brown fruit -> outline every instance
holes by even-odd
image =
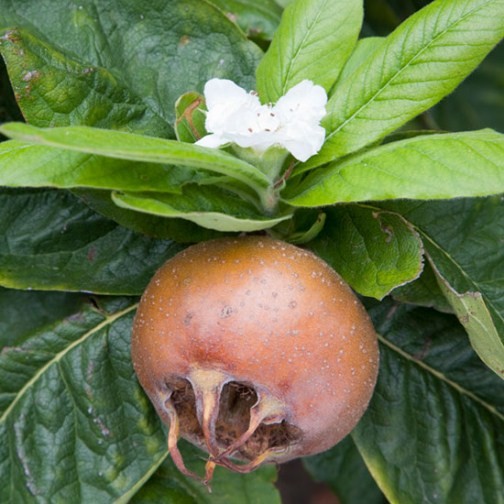
[[[265,462],[283,462],[299,456],[314,454],[330,448],[352,430],[366,409],[376,381],[378,366],[378,348],[376,335],[366,312],[347,284],[326,264],[312,253],[271,238],[251,237],[213,240],[192,246],[166,262],[153,278],[142,297],[135,320],[132,339],[132,358],[139,380],[164,422],[169,425],[168,446],[173,459],[182,472],[195,476],[184,465],[177,443],[180,435],[210,453],[205,481],[209,481],[216,464],[241,472],[248,472]]]

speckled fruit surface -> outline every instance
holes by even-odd
[[[179,468],[189,474],[175,445],[180,435],[208,451],[207,480],[216,463],[241,472],[250,471],[265,461],[281,462],[328,449],[350,432],[365,411],[375,385],[379,362],[377,339],[368,316],[360,302],[348,286],[327,264],[310,252],[271,238],[255,236],[214,240],[190,247],[169,260],[155,275],[142,297],[135,320],[132,341],[132,356],[137,376],[161,417],[170,426],[169,443],[170,451]]]

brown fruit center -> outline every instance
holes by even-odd
[[[184,473],[196,477],[185,466],[176,446],[179,436],[185,437],[199,446],[205,446],[210,455],[206,470],[205,483],[211,479],[215,465],[220,465],[242,473],[250,472],[262,463],[279,453],[283,453],[301,439],[301,431],[283,418],[284,408],[280,402],[263,394],[258,394],[252,386],[232,380],[219,371],[207,371],[197,370],[190,374],[189,379],[174,377],[165,384],[170,397],[164,403],[166,412],[170,418],[169,447],[177,467]],[[239,465],[232,461],[232,457],[246,462]]]

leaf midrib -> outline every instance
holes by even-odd
[[[282,87],[281,96],[285,95],[288,90],[286,87],[289,81],[292,70],[303,49],[307,48],[306,47],[305,42],[311,35],[313,31],[313,26],[316,30],[317,25],[323,9],[320,8],[315,18],[310,25],[293,55],[293,57],[289,59],[287,67],[285,73],[285,79],[283,79]],[[324,7],[327,2],[328,1],[324,2]]]
[[[14,399],[4,412],[0,418],[0,423],[5,422],[14,408],[26,393],[49,368],[54,364],[58,363],[74,348],[105,327],[111,324],[128,313],[135,310],[139,303],[136,303],[112,315],[106,316],[104,320],[66,347],[65,349],[58,353],[35,373],[31,379],[27,381],[19,391]]]
[[[454,381],[450,379],[444,374],[423,361],[416,359],[410,354],[391,342],[382,335],[378,334],[379,341],[390,349],[409,361],[413,363],[437,378],[460,394],[464,395],[487,410],[493,415],[504,422],[504,414],[500,413],[497,408],[488,403],[469,390],[463,387]]]
[[[493,312],[502,322],[504,325],[504,318],[494,304],[488,297],[484,291],[480,286],[479,282],[475,281],[450,254],[429,235],[424,231],[418,227],[411,223],[410,223],[418,232],[422,236],[432,244],[452,265],[456,267],[462,276],[466,279],[468,283],[475,287],[476,291],[481,293],[484,298],[486,304],[492,308]]]
[[[377,98],[381,94],[392,85],[393,81],[397,79],[402,73],[412,65],[415,60],[419,57],[433,45],[443,36],[476,11],[481,9],[493,0],[487,0],[489,1],[470,11],[444,30],[437,36],[431,39],[429,43],[411,57],[404,66],[403,66],[387,80],[381,88],[369,99],[364,103],[336,129],[327,135],[326,142],[329,140],[340,131],[366,108],[372,104]]]

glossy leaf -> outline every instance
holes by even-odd
[[[407,19],[361,65],[348,79],[339,82],[327,106],[328,114],[323,121],[327,131],[326,143],[318,154],[308,161],[308,167],[313,168],[358,150],[365,146],[378,141],[417,115],[431,107],[452,91],[468,75],[472,72],[504,35],[504,3],[500,0],[436,0]]]
[[[382,335],[380,375],[370,407],[351,435],[374,478],[390,502],[405,504],[452,502],[461,504],[479,502],[502,503],[504,480],[504,382],[481,363],[469,345],[464,331],[454,323],[455,317],[428,310],[383,303],[372,310],[375,326]]]
[[[147,238],[124,228],[94,212],[76,198],[66,192],[32,190],[16,191],[3,189],[0,194],[0,285],[18,289],[82,291],[109,294],[123,294],[136,295],[141,294],[151,277],[164,261],[182,249],[172,242]]]
[[[418,235],[399,215],[371,208],[354,205],[348,205],[327,209],[327,217],[325,229],[308,246],[324,259],[360,294],[381,299],[398,286],[413,280],[420,275],[423,265],[423,247]]]
[[[322,86],[328,91],[336,80],[355,44],[359,33],[363,14],[362,2],[358,0],[299,0],[292,3],[284,12],[280,25],[266,54],[257,67],[257,90],[263,102],[275,102],[291,88],[303,80],[308,79]]]
[[[187,186],[182,195],[123,193],[113,193],[113,201],[120,207],[162,217],[173,218],[183,218],[206,228],[224,232],[249,232],[267,229],[284,220],[289,219],[290,215],[275,217],[270,217],[262,215],[255,206],[235,196],[231,193],[209,186]]]
[[[134,161],[165,164],[179,164],[194,168],[199,168],[221,174],[228,175],[240,181],[253,188],[261,188],[268,187],[269,182],[266,176],[255,167],[230,155],[225,152],[167,139],[148,137],[130,133],[81,126],[42,129],[30,125],[19,123],[9,123],[0,126],[0,131],[6,135],[24,142],[71,150],[78,152]]]
[[[21,3],[16,0],[0,0],[0,28],[21,28],[64,53],[65,60],[70,59],[86,67],[102,69],[113,74],[127,90],[128,95],[140,98],[152,114],[161,117],[166,124],[173,125],[175,118],[174,105],[179,96],[189,91],[202,92],[205,81],[215,77],[228,78],[248,89],[253,89],[255,68],[262,53],[222,12],[208,2],[199,0],[154,0],[147,3],[134,0],[111,0],[106,2],[93,0],[72,1],[64,0],[55,7],[53,0],[27,0]],[[46,109],[39,123],[27,108],[40,111],[44,108],[44,101],[54,102],[55,98],[51,99],[52,88],[41,88],[39,97],[32,91],[33,101],[24,103],[24,113],[31,115],[33,125],[46,126],[47,116],[51,114],[51,108]],[[59,106],[67,106],[70,113],[80,101],[65,100]],[[70,124],[83,124],[80,119],[74,115]],[[29,70],[42,72],[43,68],[34,67]],[[99,93],[98,81],[92,88]],[[78,95],[78,100],[84,100],[87,95]],[[22,86],[23,82],[14,82],[15,86]],[[23,59],[23,53],[18,53],[18,58]],[[58,125],[67,125],[66,119]],[[159,130],[156,136],[164,136]],[[22,68],[22,60],[17,64]]]
[[[405,140],[392,142],[351,157],[322,169],[313,172],[290,194],[286,191],[286,200],[289,204],[297,206],[319,206],[342,202],[407,198],[414,199],[444,199],[465,196],[477,196],[488,195],[504,192],[504,135],[491,130],[472,132],[416,136]]]
[[[160,428],[149,413],[149,405],[134,377],[129,356],[129,334],[135,305],[122,303],[97,310],[91,305],[81,311],[46,328],[42,327],[20,346],[9,349],[2,354],[0,364],[2,396],[8,394],[11,400],[0,416],[1,471],[3,476],[17,484],[0,486],[0,497],[3,502],[49,501],[114,500],[124,495],[157,463],[164,458],[165,449]]]

